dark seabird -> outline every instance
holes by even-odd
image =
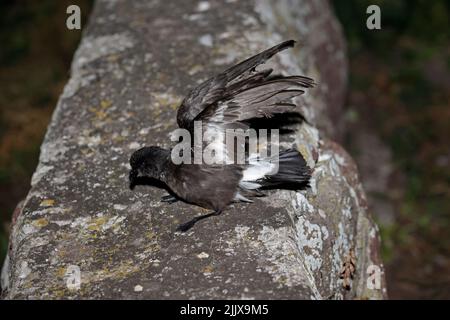
[[[155,146],[141,148],[134,152],[130,159],[131,170],[129,176],[130,188],[133,189],[140,177],[156,179],[164,183],[176,197],[169,195],[161,199],[166,202],[173,202],[179,199],[212,210],[212,213],[197,217],[179,226],[177,231],[185,231],[191,228],[197,221],[213,215],[219,215],[231,202],[253,202],[249,198],[262,195],[261,189],[282,188],[289,185],[290,189],[300,189],[306,187],[311,174],[311,170],[300,153],[294,149],[282,150],[277,157],[268,157],[244,164],[173,164],[171,157],[171,151]],[[277,114],[295,112],[296,105],[290,102],[292,98],[305,93],[304,89],[313,87],[315,81],[303,76],[271,76],[272,69],[257,71],[255,67],[264,63],[278,52],[294,46],[295,41],[291,40],[279,44],[248,59],[207,80],[194,89],[186,96],[177,112],[177,122],[180,128],[187,129],[193,137],[194,121],[200,121],[206,139],[205,143],[215,143],[218,150],[226,149],[223,131],[227,129],[251,129],[251,120],[258,118],[269,118]],[[277,161],[277,171],[273,170]]]

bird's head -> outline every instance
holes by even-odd
[[[160,179],[160,175],[163,169],[164,164],[167,158],[170,153],[169,151],[156,146],[149,147],[145,147],[138,150],[133,153],[130,158],[130,163],[131,169],[129,175],[130,190],[134,188],[139,178],[149,178]]]

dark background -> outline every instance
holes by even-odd
[[[347,37],[350,66],[349,92],[345,110],[346,131],[345,146],[357,161],[374,216],[381,229],[383,257],[387,268],[388,291],[391,298],[450,298],[450,234],[449,230],[450,188],[450,153],[448,140],[450,136],[450,2],[446,0],[405,0],[387,1],[353,0],[331,0]],[[67,5],[78,4],[81,8],[83,26],[92,6],[92,0],[0,1],[0,243],[0,263],[6,252],[10,217],[17,203],[25,197],[29,189],[30,178],[37,164],[40,145],[57,100],[68,78],[71,59],[81,37],[81,31],[68,31],[65,26]],[[369,4],[379,4],[382,14],[382,30],[372,31],[365,27],[367,16],[366,9]]]

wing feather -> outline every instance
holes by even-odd
[[[229,84],[236,79],[254,71],[257,66],[264,63],[274,55],[281,51],[294,46],[295,41],[289,40],[279,44],[245,60],[238,64],[228,69],[222,73],[206,81],[191,91],[182,102],[177,114],[177,120],[179,127],[191,130],[192,128],[194,119],[204,110],[210,106],[216,103],[223,98]]]
[[[282,43],[258,54],[230,68],[224,72],[208,80],[193,90],[184,100],[178,111],[177,120],[180,127],[187,129],[193,133],[193,125],[195,120],[201,120],[204,137],[203,143],[204,147],[209,146],[214,147],[215,160],[228,162],[233,151],[227,150],[225,129],[249,129],[248,120],[264,117],[269,118],[275,114],[295,111],[296,105],[288,100],[305,93],[304,89],[314,87],[314,80],[303,76],[271,76],[272,68],[260,71],[255,71],[256,66],[265,62],[276,53],[294,45],[294,41],[290,40]],[[242,145],[247,143],[240,139]]]

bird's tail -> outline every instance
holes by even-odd
[[[279,153],[278,168],[278,172],[272,175],[268,175],[259,181],[263,188],[268,188],[281,187],[289,189],[300,189],[307,186],[312,173],[312,169],[308,167],[305,160],[298,150],[292,149],[287,149]]]

